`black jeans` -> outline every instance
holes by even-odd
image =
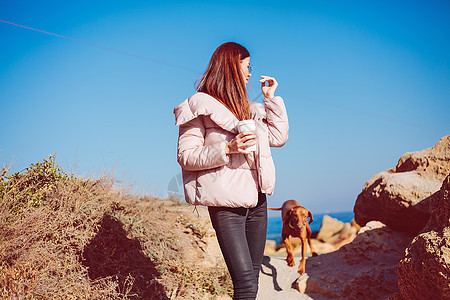
[[[222,253],[233,281],[234,291],[234,295],[233,299],[255,299],[258,291],[258,280],[265,246],[267,226],[267,209],[266,194],[259,193],[257,206],[252,208],[242,208],[210,207],[208,208],[213,227],[214,227]]]

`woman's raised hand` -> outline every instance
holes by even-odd
[[[248,154],[252,151],[246,151],[247,146],[248,147],[256,144],[256,136],[254,131],[247,131],[240,133],[234,138],[229,142],[226,145],[226,154],[240,153],[247,154]]]
[[[265,98],[270,98],[274,97],[274,94],[276,89],[278,85],[277,80],[276,82],[275,78],[267,76],[260,76],[262,79],[258,81],[261,83],[261,89],[263,94]],[[268,86],[266,86],[266,81],[268,84]]]

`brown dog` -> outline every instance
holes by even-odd
[[[286,248],[287,254],[286,260],[289,266],[295,266],[293,251],[290,239],[290,237],[299,237],[302,243],[302,258],[297,272],[301,274],[305,273],[305,265],[306,261],[305,259],[307,247],[306,242],[307,240],[313,256],[318,256],[311,243],[311,231],[309,224],[313,222],[312,213],[308,210],[300,205],[296,200],[288,200],[283,203],[282,208],[267,208],[270,210],[281,210],[283,223],[282,232],[282,240]],[[308,224],[308,216],[310,220]]]

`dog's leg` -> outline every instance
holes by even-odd
[[[283,241],[286,249],[287,255],[286,261],[289,266],[294,266],[295,264],[293,252],[292,246],[290,241],[290,237],[289,235],[287,236],[283,236]]]
[[[318,255],[314,249],[312,245],[311,238],[311,230],[309,226],[307,226],[307,235],[308,243],[310,247],[312,255],[313,256],[318,256]]]
[[[299,263],[298,273],[301,274],[305,273],[306,255],[307,247],[306,238],[301,237],[302,247],[302,258],[300,264]]]

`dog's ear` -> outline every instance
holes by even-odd
[[[290,217],[291,217],[294,211],[294,209],[292,208],[287,212],[287,216]]]
[[[288,211],[287,212],[284,218],[282,219],[283,223],[287,221],[288,219],[289,221],[291,217],[293,212],[293,209],[291,209]]]
[[[313,221],[312,213],[308,210],[308,215],[310,219],[309,223],[310,225]]]

